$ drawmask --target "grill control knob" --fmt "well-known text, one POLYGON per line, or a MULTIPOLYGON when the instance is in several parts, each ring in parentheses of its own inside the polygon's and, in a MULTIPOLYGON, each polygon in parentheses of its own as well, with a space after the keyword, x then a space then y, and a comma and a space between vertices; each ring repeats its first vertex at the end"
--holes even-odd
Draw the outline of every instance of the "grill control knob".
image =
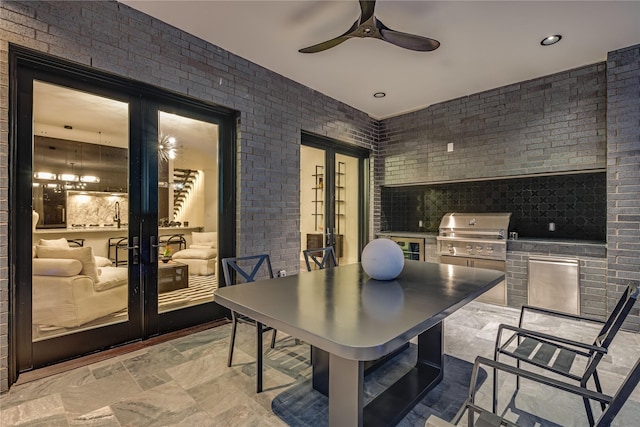
POLYGON ((481 246, 476 246, 476 248, 475 248, 477 252, 481 252, 483 251, 483 247, 481 246))
POLYGON ((452 243, 448 243, 450 244, 447 244, 447 247, 450 254, 454 254, 455 252, 454 248, 452 243))
POLYGON ((474 250, 473 249, 472 245, 467 245, 466 248, 469 253, 470 253, 474 250))
POLYGON ((487 248, 487 252, 493 253, 494 250, 492 246, 488 246, 487 248))

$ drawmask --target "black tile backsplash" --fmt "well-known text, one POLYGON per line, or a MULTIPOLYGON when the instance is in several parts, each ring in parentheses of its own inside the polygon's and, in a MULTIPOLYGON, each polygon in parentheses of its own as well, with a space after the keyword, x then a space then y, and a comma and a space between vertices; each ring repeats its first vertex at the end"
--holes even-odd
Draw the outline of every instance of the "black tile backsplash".
POLYGON ((594 173, 518 178, 472 182, 382 188, 382 230, 437 232, 442 216, 449 212, 511 212, 510 231, 517 231, 519 236, 535 238, 546 237, 606 241, 606 172, 594 173), (548 231, 550 222, 555 223, 555 232, 548 231))

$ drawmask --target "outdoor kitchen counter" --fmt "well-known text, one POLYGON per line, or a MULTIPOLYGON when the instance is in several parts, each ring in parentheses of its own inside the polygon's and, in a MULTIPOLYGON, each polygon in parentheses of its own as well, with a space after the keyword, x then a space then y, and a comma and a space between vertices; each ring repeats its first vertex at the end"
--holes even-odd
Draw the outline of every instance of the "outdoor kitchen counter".
POLYGON ((438 234, 437 232, 414 232, 392 231, 382 231, 377 233, 377 237, 392 237, 392 236, 396 237, 417 238, 421 238, 425 239, 426 243, 430 243, 432 241, 435 245, 436 238, 438 234))
MULTIPOLYGON (((574 239, 531 238, 525 237, 521 237, 516 240, 507 240, 507 252, 546 253, 560 255, 583 256, 602 258, 606 258, 607 246, 605 241, 601 241, 574 239)), ((424 238, 427 246, 430 244, 435 245, 437 234, 436 232, 387 231, 381 231, 376 234, 377 237, 391 237, 424 238)), ((434 253, 429 253, 427 248, 426 258, 438 256, 434 253)), ((431 248, 435 252, 435 247, 431 248)))
POLYGON ((516 240, 507 240, 507 252, 524 252, 534 254, 547 254, 577 256, 583 256, 599 258, 606 258, 607 254, 607 242, 601 241, 570 239, 532 238, 519 238, 516 240))

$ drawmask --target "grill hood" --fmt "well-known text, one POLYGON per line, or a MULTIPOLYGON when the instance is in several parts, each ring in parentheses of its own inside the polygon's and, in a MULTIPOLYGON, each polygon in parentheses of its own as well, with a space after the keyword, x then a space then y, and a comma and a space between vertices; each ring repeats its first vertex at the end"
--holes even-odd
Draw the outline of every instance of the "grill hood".
POLYGON ((506 239, 511 213, 448 213, 443 216, 439 228, 439 236, 444 237, 473 238, 506 239))

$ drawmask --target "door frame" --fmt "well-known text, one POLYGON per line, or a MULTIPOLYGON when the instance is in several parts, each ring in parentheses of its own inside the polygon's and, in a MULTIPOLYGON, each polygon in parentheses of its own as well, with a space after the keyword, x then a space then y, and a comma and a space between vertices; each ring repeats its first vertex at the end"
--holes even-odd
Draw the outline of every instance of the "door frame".
MULTIPOLYGON (((130 118, 137 114, 138 120, 129 119, 130 141, 157 141, 157 129, 149 129, 143 109, 154 103, 179 106, 204 113, 220 121, 218 150, 219 168, 219 259, 233 254, 236 242, 235 212, 236 208, 236 111, 171 93, 166 90, 80 65, 26 48, 9 44, 9 176, 8 276, 9 280, 8 381, 10 385, 16 382, 20 372, 31 370, 44 362, 34 359, 31 329, 32 231, 31 216, 32 202, 31 193, 33 145, 32 140, 33 92, 22 90, 35 79, 58 84, 121 100, 126 99, 130 106, 130 118)), ((130 145, 130 166, 139 165, 138 171, 130 171, 129 196, 131 212, 139 213, 140 217, 133 216, 129 222, 140 221, 141 230, 135 233, 129 228, 129 239, 135 235, 141 238, 141 265, 130 267, 129 309, 129 320, 118 329, 116 324, 110 331, 117 332, 117 343, 107 333, 86 352, 104 349, 190 326, 203 323, 199 316, 224 317, 228 311, 215 303, 208 303, 181 316, 168 316, 162 328, 152 326, 162 324, 156 319, 143 323, 144 302, 139 293, 141 269, 151 252, 149 239, 142 239, 154 227, 157 234, 157 211, 154 222, 149 210, 157 210, 157 192, 154 206, 150 204, 148 192, 153 175, 143 173, 153 169, 147 147, 143 143, 130 145), (140 178, 141 186, 131 191, 133 178, 140 178), (145 199, 148 206, 142 206, 145 199)), ((59 358, 78 357, 86 353, 78 353, 71 356, 65 354, 65 347, 77 345, 78 339, 86 340, 90 331, 71 334, 60 341, 59 358)), ((153 162, 157 181, 157 163, 153 162)))
MULTIPOLYGON (((369 159, 371 155, 371 150, 361 147, 349 145, 334 139, 317 135, 306 131, 301 131, 301 145, 320 149, 325 151, 325 187, 328 188, 330 183, 333 183, 335 175, 335 154, 339 154, 346 155, 358 158, 358 192, 359 196, 358 205, 358 258, 362 250, 368 241, 369 217, 369 197, 370 193, 369 188, 369 159), (326 180, 331 178, 331 182, 326 180)), ((332 225, 335 221, 335 200, 331 199, 331 203, 325 203, 325 217, 330 219, 332 225)))

